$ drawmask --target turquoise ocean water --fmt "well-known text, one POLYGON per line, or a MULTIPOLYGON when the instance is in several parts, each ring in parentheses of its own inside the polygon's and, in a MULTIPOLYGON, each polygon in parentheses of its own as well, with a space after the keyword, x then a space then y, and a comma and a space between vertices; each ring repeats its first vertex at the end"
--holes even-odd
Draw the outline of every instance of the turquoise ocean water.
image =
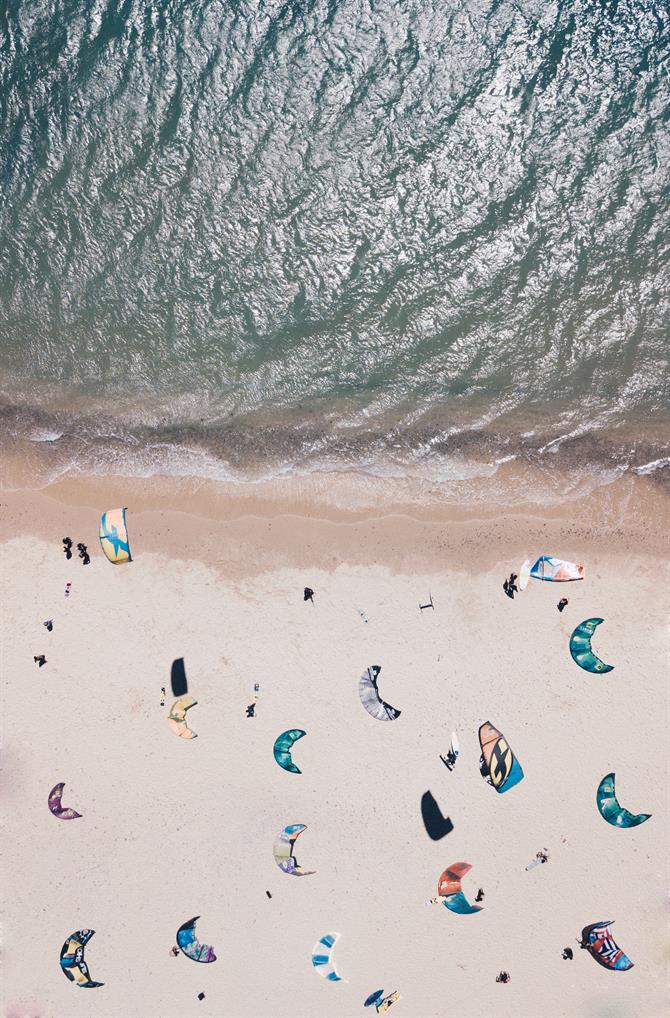
POLYGON ((0 8, 0 442, 8 453, 39 447, 38 480, 81 470, 242 478, 348 467, 386 475, 420 471, 445 481, 513 460, 586 466, 593 471, 667 474, 670 457, 668 356, 670 307, 670 10, 659 2, 358 0, 188 2, 124 0, 8 0, 0 8))

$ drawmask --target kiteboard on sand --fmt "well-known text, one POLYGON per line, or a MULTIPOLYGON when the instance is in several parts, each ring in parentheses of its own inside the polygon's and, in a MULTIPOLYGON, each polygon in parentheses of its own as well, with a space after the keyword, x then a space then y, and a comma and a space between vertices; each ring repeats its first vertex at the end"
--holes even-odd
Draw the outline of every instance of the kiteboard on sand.
POLYGON ((387 1012, 394 1002, 402 998, 399 991, 395 991, 381 1000, 376 1006, 376 1010, 378 1014, 383 1014, 387 1012))
POLYGON ((460 753, 458 738, 456 733, 452 731, 451 744, 447 757, 440 755, 441 760, 450 771, 453 769, 460 753))
POLYGON ((451 742, 451 750, 457 760, 460 754, 460 750, 458 738, 456 733, 452 731, 451 742))

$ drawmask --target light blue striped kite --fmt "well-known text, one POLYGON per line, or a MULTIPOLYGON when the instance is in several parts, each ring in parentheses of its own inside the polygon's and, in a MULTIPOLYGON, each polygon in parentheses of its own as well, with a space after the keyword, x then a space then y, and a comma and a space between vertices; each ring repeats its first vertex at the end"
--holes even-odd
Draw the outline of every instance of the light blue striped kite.
POLYGON ((312 952, 312 963, 317 972, 324 978, 330 981, 341 981, 341 977, 337 973, 331 959, 332 952, 335 944, 340 936, 339 932, 323 935, 315 945, 312 952))

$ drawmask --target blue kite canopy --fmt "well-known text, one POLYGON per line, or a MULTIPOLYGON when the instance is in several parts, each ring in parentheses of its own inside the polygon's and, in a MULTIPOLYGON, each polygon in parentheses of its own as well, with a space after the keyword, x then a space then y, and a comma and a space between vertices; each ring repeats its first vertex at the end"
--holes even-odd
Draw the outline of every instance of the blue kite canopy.
POLYGON ((319 975, 330 981, 341 981, 341 977, 337 973, 331 959, 333 948, 340 936, 339 932, 338 933, 327 934, 320 938, 315 945, 312 952, 312 963, 319 975))
POLYGON ((196 922, 201 917, 197 916, 182 924, 178 930, 176 936, 178 946, 186 956, 197 962, 206 963, 211 963, 216 961, 216 955, 212 946, 200 943, 195 933, 196 922))
POLYGON ((446 897, 443 903, 447 909, 455 913, 463 915, 473 914, 482 910, 481 906, 471 905, 462 890, 446 897))

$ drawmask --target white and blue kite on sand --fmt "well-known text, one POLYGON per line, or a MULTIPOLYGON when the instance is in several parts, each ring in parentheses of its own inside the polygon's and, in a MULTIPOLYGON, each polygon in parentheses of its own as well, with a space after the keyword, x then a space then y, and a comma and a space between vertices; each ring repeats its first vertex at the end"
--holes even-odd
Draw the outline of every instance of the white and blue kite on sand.
POLYGON ((341 981, 341 977, 337 973, 335 968, 331 960, 332 952, 335 944, 340 937, 340 933, 329 933, 320 938, 313 948, 312 955, 312 963, 319 975, 330 981, 341 981))
POLYGON ((536 579, 547 581, 562 582, 580 580, 584 579, 584 566, 566 561, 552 556, 543 555, 539 557, 530 570, 530 576, 536 579))

